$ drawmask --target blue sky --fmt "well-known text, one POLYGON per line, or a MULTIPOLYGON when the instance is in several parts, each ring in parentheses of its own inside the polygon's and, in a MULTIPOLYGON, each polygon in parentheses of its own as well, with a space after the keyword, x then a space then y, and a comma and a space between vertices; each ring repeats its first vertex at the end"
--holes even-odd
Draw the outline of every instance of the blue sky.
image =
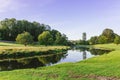
POLYGON ((99 35, 105 28, 110 28, 114 30, 117 34, 120 34, 120 0, 0 0, 0 20, 2 20, 6 18, 14 18, 22 20, 20 19, 25 19, 29 21, 36 21, 42 23, 44 23, 50 25, 53 29, 57 29, 58 30, 62 33, 65 33, 68 37, 70 40, 74 40, 81 39, 82 33, 85 32, 87 33, 88 40, 91 36, 99 35))

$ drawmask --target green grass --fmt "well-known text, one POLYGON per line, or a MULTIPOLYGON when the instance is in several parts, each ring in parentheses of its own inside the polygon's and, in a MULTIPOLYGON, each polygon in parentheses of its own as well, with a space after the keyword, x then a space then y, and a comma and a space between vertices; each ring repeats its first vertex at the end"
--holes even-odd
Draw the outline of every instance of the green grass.
POLYGON ((36 45, 32 46, 31 45, 25 46, 20 44, 10 43, 0 42, 0 59, 2 58, 6 58, 10 57, 8 58, 18 57, 16 58, 21 57, 27 57, 31 56, 40 55, 46 53, 59 53, 69 48, 68 46, 40 46, 36 45))
POLYGON ((103 45, 95 45, 94 47, 98 48, 107 49, 113 49, 115 50, 109 53, 110 54, 106 54, 99 56, 98 56, 91 58, 90 59, 75 63, 65 63, 53 66, 37 68, 38 69, 24 69, 20 70, 6 71, 0 72, 0 80, 98 80, 99 77, 106 78, 113 78, 110 80, 115 79, 120 79, 120 45, 110 44, 105 44, 103 45))
POLYGON ((39 45, 35 46, 37 45, 33 46, 26 46, 19 44, 12 43, 8 43, 0 42, 0 52, 6 50, 22 50, 35 51, 45 51, 57 49, 66 49, 70 47, 64 46, 37 46, 39 45))

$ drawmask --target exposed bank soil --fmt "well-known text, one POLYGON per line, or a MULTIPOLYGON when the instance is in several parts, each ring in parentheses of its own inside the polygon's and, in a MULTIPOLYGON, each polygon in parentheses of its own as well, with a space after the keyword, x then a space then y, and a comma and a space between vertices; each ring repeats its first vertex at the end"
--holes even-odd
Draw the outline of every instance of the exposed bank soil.
POLYGON ((86 76, 82 75, 74 75, 74 74, 68 77, 72 78, 76 79, 74 78, 78 79, 83 78, 87 78, 91 80, 91 79, 98 80, 120 80, 120 78, 114 77, 110 77, 100 76, 90 75, 86 76))

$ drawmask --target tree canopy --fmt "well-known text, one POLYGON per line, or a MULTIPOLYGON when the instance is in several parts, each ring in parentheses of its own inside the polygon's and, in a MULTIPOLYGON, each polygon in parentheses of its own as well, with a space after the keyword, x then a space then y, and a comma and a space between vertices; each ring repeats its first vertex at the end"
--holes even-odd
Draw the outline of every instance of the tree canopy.
POLYGON ((50 33, 49 31, 44 31, 43 33, 38 36, 38 40, 41 45, 49 45, 53 44, 53 37, 50 33))
POLYGON ((17 38, 16 39, 17 43, 24 44, 25 46, 29 44, 32 44, 33 40, 33 37, 29 34, 31 33, 25 32, 24 33, 18 34, 17 38))
POLYGON ((37 41, 37 39, 38 35, 42 33, 42 32, 46 30, 50 30, 51 29, 50 26, 44 24, 40 24, 40 23, 33 21, 35 22, 30 22, 26 20, 17 20, 13 18, 11 19, 6 19, 8 18, 4 19, 3 21, 0 21, 0 32, 2 40, 8 40, 15 41, 15 39, 19 33, 20 34, 24 32, 24 31, 29 32, 33 37, 34 35, 34 40, 37 41))
POLYGON ((98 42, 98 36, 94 36, 90 38, 89 43, 93 45, 93 44, 97 44, 98 42))
POLYGON ((118 45, 119 43, 120 45, 120 36, 115 36, 114 43, 118 45))
POLYGON ((120 39, 118 34, 114 33, 115 32, 111 29, 105 28, 107 29, 104 29, 102 33, 100 34, 102 35, 97 36, 99 37, 94 36, 90 38, 89 42, 91 43, 89 44, 98 44, 99 43, 100 44, 111 43, 115 42, 113 43, 119 44, 119 41, 120 39))
MULTIPOLYGON (((17 20, 14 18, 12 18, 10 19, 7 18, 1 21, 0 22, 0 39, 2 40, 11 41, 15 41, 17 36, 19 35, 17 34, 22 34, 23 32, 27 32, 32 36, 35 38, 32 40, 37 41, 38 41, 38 37, 39 35, 46 36, 48 39, 48 36, 51 37, 48 41, 50 41, 53 43, 46 43, 47 46, 47 44, 50 45, 48 44, 60 45, 58 44, 66 45, 68 41, 67 42, 67 38, 66 35, 60 33, 58 30, 52 29, 51 28, 49 25, 39 23, 35 21, 34 22, 30 22, 26 20, 17 20), (44 31, 44 35, 42 34, 44 31), (59 39, 61 40, 58 40, 59 39)), ((47 40, 44 36, 45 41, 47 40)), ((41 42, 39 43, 43 44, 46 42, 41 43, 41 42)))
POLYGON ((102 44, 107 43, 108 38, 107 40, 106 36, 101 35, 101 36, 98 37, 98 43, 102 44))
POLYGON ((101 36, 103 36, 107 38, 107 42, 110 43, 114 41, 115 35, 114 31, 111 29, 107 29, 109 28, 105 29, 104 29, 101 36))

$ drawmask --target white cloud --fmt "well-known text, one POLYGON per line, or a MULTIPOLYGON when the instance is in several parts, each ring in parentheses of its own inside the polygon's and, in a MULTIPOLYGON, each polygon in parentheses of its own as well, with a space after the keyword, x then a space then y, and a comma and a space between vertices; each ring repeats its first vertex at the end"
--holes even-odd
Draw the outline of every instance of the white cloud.
POLYGON ((25 4, 22 4, 21 6, 20 2, 17 1, 19 0, 0 0, 0 13, 11 11, 14 11, 19 9, 20 8, 25 6, 25 4))

